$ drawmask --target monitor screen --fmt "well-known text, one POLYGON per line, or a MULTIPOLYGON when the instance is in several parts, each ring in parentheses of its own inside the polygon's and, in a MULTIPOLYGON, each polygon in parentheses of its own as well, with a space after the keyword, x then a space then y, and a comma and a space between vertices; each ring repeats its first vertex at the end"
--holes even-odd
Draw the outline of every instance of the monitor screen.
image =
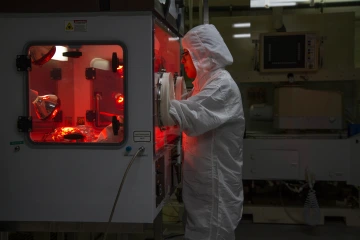
POLYGON ((264 69, 276 69, 299 68, 305 68, 305 35, 285 35, 283 36, 264 36, 263 49, 263 65, 264 69))

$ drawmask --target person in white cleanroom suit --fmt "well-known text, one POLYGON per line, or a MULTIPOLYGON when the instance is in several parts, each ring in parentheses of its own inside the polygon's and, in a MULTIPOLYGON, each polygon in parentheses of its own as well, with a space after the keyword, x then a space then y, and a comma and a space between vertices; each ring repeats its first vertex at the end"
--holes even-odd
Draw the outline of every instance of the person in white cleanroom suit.
POLYGON ((242 217, 243 201, 242 168, 243 160, 243 139, 245 124, 241 95, 238 86, 224 67, 233 63, 233 58, 217 29, 212 25, 207 24, 195 27, 186 34, 182 40, 184 51, 182 58, 182 63, 189 78, 196 78, 193 82, 193 89, 186 100, 172 100, 169 114, 180 127, 184 134, 183 139, 184 154, 183 173, 183 199, 187 217, 185 229, 185 240, 235 240, 234 231, 242 217))

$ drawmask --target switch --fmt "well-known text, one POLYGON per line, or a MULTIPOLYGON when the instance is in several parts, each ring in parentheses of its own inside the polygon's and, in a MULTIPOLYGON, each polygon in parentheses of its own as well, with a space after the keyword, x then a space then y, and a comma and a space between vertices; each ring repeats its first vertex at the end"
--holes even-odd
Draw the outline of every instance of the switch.
POLYGON ((131 146, 127 146, 125 149, 125 151, 124 156, 128 156, 131 151, 132 151, 132 147, 131 146))

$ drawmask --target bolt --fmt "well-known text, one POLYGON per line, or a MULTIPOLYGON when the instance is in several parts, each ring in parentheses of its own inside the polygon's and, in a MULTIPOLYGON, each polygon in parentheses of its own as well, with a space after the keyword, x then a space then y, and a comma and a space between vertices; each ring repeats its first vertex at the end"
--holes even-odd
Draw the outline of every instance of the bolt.
POLYGON ((14 149, 15 152, 19 152, 20 150, 20 146, 16 146, 14 149))

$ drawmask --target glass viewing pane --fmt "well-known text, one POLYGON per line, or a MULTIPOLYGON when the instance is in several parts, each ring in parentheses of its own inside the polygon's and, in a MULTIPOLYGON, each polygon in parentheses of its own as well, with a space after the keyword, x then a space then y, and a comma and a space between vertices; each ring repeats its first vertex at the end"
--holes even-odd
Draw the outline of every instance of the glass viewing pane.
POLYGON ((124 80, 123 49, 118 45, 83 45, 41 46, 29 46, 29 52, 32 62, 32 69, 28 75, 29 104, 28 109, 33 124, 30 139, 36 143, 60 143, 64 144, 85 143, 120 144, 124 138, 124 104, 126 100, 124 90, 124 80))

